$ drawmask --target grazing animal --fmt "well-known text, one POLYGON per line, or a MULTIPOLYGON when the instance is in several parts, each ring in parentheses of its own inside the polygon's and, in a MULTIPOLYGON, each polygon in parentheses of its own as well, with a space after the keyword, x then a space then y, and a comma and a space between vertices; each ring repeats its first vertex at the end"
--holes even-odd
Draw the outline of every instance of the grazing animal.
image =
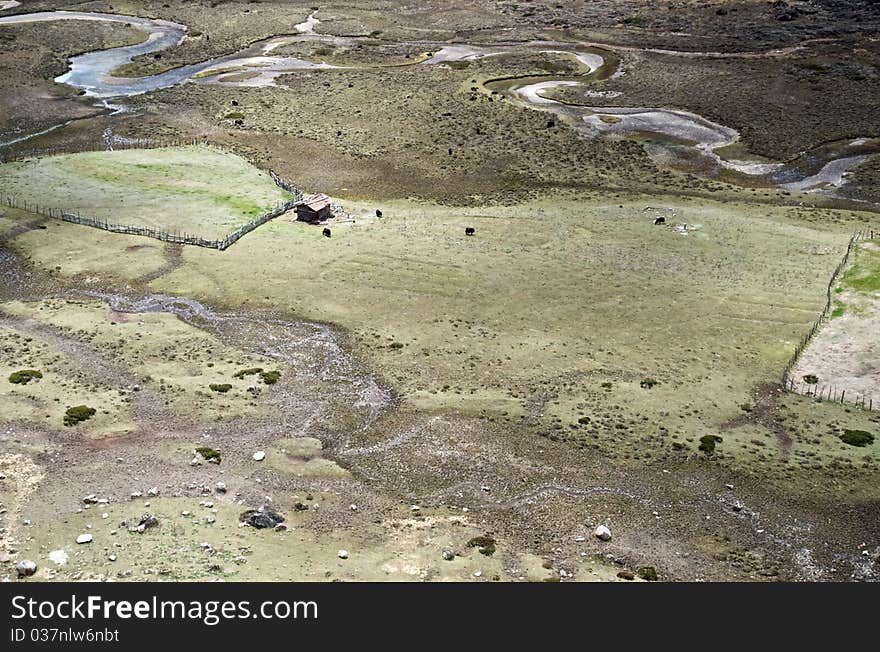
POLYGON ((664 225, 665 223, 665 217, 660 216, 662 217, 658 217, 653 221, 654 225, 664 225))
POLYGON ((324 228, 322 232, 322 235, 325 237, 330 238, 331 236, 331 230, 328 228, 324 228))
POLYGON ((475 228, 471 227, 466 227, 465 230, 465 235, 468 236, 473 236, 475 233, 475 228))
POLYGON ((383 215, 381 210, 380 209, 376 209, 375 214, 377 218, 381 218, 382 216, 383 215))

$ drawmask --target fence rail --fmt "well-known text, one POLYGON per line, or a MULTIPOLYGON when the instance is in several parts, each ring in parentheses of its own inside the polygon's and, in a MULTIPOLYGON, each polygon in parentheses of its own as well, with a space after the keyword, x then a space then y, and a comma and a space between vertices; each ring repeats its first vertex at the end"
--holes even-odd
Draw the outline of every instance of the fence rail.
MULTIPOLYGON (((114 223, 102 218, 79 215, 76 211, 44 206, 0 192, 0 202, 8 206, 66 222, 122 234, 149 237, 165 242, 225 250, 245 235, 271 220, 293 209, 302 202, 305 193, 270 169, 268 173, 273 182, 280 188, 293 195, 292 199, 278 204, 272 209, 262 214, 221 238, 209 239, 187 233, 171 232, 137 225, 114 223)), ((109 149, 154 149, 170 147, 203 145, 226 153, 231 153, 246 159, 253 165, 259 167, 249 154, 228 146, 195 139, 188 141, 183 140, 114 142, 111 147, 105 134, 103 144, 94 146, 84 145, 75 150, 55 148, 51 150, 35 150, 0 161, 2 163, 23 160, 39 155, 93 151, 105 151, 109 149)))
POLYGON ((783 388, 793 392, 815 397, 821 400, 828 400, 842 403, 849 402, 869 410, 873 410, 873 398, 851 392, 847 400, 847 389, 823 384, 811 383, 801 380, 795 380, 792 373, 800 361, 801 356, 832 311, 833 299, 833 289, 848 264, 854 248, 859 241, 865 239, 874 239, 876 234, 872 231, 858 231, 851 236, 845 254, 833 272, 826 289, 826 302, 820 315, 811 325, 810 329, 801 338, 784 369, 781 380, 783 388))

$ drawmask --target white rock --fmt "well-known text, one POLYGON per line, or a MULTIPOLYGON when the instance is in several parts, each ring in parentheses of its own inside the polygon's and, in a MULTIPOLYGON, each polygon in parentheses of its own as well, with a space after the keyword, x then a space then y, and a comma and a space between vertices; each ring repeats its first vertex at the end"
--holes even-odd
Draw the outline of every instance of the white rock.
POLYGON ((54 563, 58 565, 62 565, 66 564, 69 558, 67 552, 63 549, 59 549, 50 552, 48 556, 50 560, 54 563))
POLYGON ((93 536, 90 534, 80 534, 76 539, 76 544, 84 544, 89 543, 93 540, 93 536))
POLYGON ((116 561, 117 559, 117 555, 113 554, 111 554, 108 556, 108 560, 112 562, 116 561))
POLYGON ((349 557, 349 553, 347 550, 341 549, 337 552, 337 556, 341 559, 346 559, 349 557))
POLYGON ((451 550, 442 550, 442 558, 447 561, 452 561, 455 557, 455 553, 451 550))
POLYGON ((594 535, 599 539, 603 541, 607 541, 611 540, 612 536, 611 530, 607 526, 603 525, 599 525, 594 531, 594 535))
POLYGON ((264 451, 257 451, 252 456, 255 461, 260 461, 264 460, 266 455, 264 451))
POLYGON ((37 569, 37 565, 34 561, 25 559, 18 562, 16 566, 16 571, 20 577, 26 577, 35 574, 37 569))
POLYGON ((218 493, 225 493, 227 490, 226 484, 224 482, 220 481, 215 484, 215 491, 218 493))
POLYGON ((153 487, 148 490, 148 496, 153 497, 155 497, 159 495, 160 491, 158 487, 153 487))

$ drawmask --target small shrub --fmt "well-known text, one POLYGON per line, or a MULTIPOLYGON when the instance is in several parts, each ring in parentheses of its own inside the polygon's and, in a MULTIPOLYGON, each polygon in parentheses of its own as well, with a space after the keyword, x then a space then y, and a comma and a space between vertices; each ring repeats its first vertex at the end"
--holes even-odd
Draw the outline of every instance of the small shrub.
POLYGON ((92 417, 96 413, 96 409, 83 405, 71 407, 66 410, 63 422, 65 426, 73 426, 92 417))
POLYGON ((242 112, 234 111, 236 112, 230 112, 223 116, 223 119, 228 120, 243 120, 245 116, 242 112))
POLYGON ((468 541, 466 545, 469 547, 476 547, 480 553, 486 556, 492 556, 496 551, 496 540, 491 536, 487 534, 474 537, 468 541))
POLYGON ((644 566, 637 569, 637 573, 640 578, 647 581, 657 581, 658 577, 656 570, 653 566, 644 566))
POLYGON ((212 391, 220 393, 225 393, 229 391, 232 387, 232 385, 227 383, 221 384, 210 384, 209 387, 212 391))
POLYGON ((722 437, 715 435, 704 435, 700 440, 699 450, 709 454, 714 453, 716 445, 717 444, 722 442, 722 437))
POLYGON ((221 456, 220 452, 215 449, 208 447, 197 447, 194 451, 203 457, 207 461, 215 460, 218 464, 221 460, 221 456))
POLYGON ((9 377, 9 382, 15 384, 20 384, 24 385, 34 379, 39 379, 43 377, 43 375, 39 370, 26 369, 13 372, 9 377))
POLYGON ((803 376, 803 379, 805 383, 814 385, 818 383, 819 379, 818 378, 815 374, 807 374, 803 376))
POLYGON ((868 446, 874 442, 874 436, 867 431, 846 429, 840 437, 843 442, 853 446, 862 447, 868 446))
POLYGON ((237 379, 244 379, 246 376, 259 374, 264 370, 261 368, 250 368, 246 369, 240 370, 232 376, 237 379))
POLYGON ((640 382, 640 386, 645 389, 652 389, 659 382, 652 378, 645 378, 640 382))
POLYGON ((279 379, 281 375, 280 371, 274 370, 276 371, 268 371, 260 373, 260 377, 265 384, 270 385, 275 384, 279 379))

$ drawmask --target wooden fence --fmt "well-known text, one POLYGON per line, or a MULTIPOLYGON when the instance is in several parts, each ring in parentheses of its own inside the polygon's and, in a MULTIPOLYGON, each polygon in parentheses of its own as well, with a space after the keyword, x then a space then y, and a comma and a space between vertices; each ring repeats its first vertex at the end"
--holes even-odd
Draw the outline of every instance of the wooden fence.
POLYGON ((826 301, 821 313, 798 343, 782 374, 782 386, 787 390, 823 400, 828 400, 843 403, 847 401, 866 409, 873 410, 873 399, 853 392, 847 398, 847 389, 828 385, 815 383, 807 383, 804 379, 797 380, 791 375, 799 361, 801 356, 816 334, 827 320, 832 311, 833 301, 833 289, 848 264, 854 248, 861 239, 875 239, 875 231, 860 231, 853 234, 850 239, 844 256, 835 269, 826 288, 826 301))
MULTIPOLYGON (((79 215, 75 211, 45 206, 19 199, 0 192, 0 202, 9 206, 63 221, 122 234, 150 237, 165 242, 224 250, 251 231, 294 208, 302 202, 304 193, 295 186, 282 178, 270 169, 269 176, 278 187, 293 195, 293 199, 277 204, 275 208, 262 214, 221 238, 212 240, 186 233, 165 231, 142 226, 113 223, 106 219, 79 215)), ((115 143, 113 149, 154 149, 168 147, 203 145, 227 153, 231 153, 244 158, 256 166, 250 155, 226 146, 199 140, 183 141, 179 140, 159 141, 154 140, 149 142, 135 141, 121 144, 115 143)), ((69 149, 62 151, 42 150, 19 155, 4 161, 22 160, 38 155, 45 155, 55 153, 74 153, 88 151, 105 151, 108 147, 105 143, 100 146, 83 146, 75 151, 69 149)))

